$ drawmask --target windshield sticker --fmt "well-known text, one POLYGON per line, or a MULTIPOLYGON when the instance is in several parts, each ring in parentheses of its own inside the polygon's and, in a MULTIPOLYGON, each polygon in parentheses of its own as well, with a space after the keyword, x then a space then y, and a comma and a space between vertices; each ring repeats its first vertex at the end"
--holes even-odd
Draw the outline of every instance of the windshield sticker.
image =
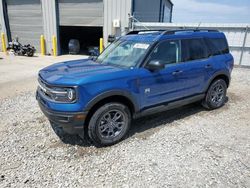
POLYGON ((134 48, 145 49, 147 49, 149 46, 149 44, 140 43, 136 43, 134 46, 134 48))

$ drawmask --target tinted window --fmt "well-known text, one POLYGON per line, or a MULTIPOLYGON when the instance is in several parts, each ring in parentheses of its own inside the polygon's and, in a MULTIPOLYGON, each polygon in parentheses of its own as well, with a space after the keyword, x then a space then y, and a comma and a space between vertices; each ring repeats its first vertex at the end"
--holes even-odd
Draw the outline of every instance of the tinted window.
POLYGON ((197 60, 205 58, 209 57, 208 56, 207 49, 205 43, 203 39, 184 39, 186 40, 182 40, 182 53, 183 61, 188 61, 197 60))
POLYGON ((229 50, 228 45, 226 40, 222 38, 214 38, 212 39, 210 38, 205 40, 207 41, 211 54, 212 55, 216 55, 225 54, 229 53, 229 50))
POLYGON ((165 42, 161 42, 153 51, 150 57, 150 61, 154 60, 159 61, 164 64, 167 65, 167 64, 171 64, 175 63, 180 62, 180 42, 178 41, 163 41, 165 42))

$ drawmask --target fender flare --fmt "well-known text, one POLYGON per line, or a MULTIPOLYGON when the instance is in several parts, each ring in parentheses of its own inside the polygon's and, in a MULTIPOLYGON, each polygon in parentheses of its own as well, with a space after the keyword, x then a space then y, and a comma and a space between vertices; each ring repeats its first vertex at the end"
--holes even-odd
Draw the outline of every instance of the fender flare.
POLYGON ((230 84, 231 77, 228 71, 219 71, 215 73, 209 80, 206 85, 204 89, 204 92, 206 92, 214 79, 219 76, 226 76, 228 79, 230 84))
POLYGON ((132 94, 127 91, 121 90, 113 90, 111 91, 107 91, 100 94, 95 97, 89 102, 87 104, 85 108, 85 111, 90 111, 94 105, 95 105, 102 100, 109 97, 115 96, 119 96, 127 98, 132 104, 135 111, 136 112, 140 111, 139 110, 139 105, 135 99, 135 98, 132 94))

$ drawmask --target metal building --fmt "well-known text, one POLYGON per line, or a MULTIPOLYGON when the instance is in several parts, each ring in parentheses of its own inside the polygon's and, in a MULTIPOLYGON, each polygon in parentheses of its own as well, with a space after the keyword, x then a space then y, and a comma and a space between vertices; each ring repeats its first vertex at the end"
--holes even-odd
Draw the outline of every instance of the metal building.
POLYGON ((152 4, 152 0, 137 0, 133 2, 133 10, 132 10, 135 17, 137 19, 141 22, 171 22, 172 20, 172 9, 173 5, 171 1, 165 0, 154 0, 152 4))
POLYGON ((52 44, 52 35, 57 39, 57 54, 67 53, 67 47, 70 39, 79 39, 82 51, 86 51, 89 46, 99 46, 99 38, 104 38, 104 46, 108 44, 107 40, 109 35, 113 35, 118 36, 126 33, 130 28, 131 24, 131 20, 146 22, 171 22, 172 16, 172 9, 173 5, 170 0, 0 0, 0 30, 7 35, 6 40, 10 41, 17 36, 20 42, 25 44, 29 43, 35 46, 38 52, 40 52, 40 36, 44 35, 46 43, 46 52, 51 54, 53 49, 52 44))

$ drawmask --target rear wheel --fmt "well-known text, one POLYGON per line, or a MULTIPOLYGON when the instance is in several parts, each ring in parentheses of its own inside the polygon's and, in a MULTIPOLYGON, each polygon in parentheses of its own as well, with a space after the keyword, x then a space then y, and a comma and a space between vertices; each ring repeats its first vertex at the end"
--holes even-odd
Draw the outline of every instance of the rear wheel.
POLYGON ((118 103, 108 103, 98 109, 92 116, 89 122, 88 130, 88 134, 90 138, 94 143, 95 145, 100 146, 105 146, 112 145, 120 141, 124 138, 128 131, 130 126, 131 119, 131 115, 129 110, 128 107, 122 104, 118 103))
POLYGON ((214 81, 213 81, 208 90, 205 98, 203 102, 202 103, 205 108, 210 109, 216 109, 221 107, 225 104, 226 100, 227 86, 226 82, 222 79, 218 79, 214 81))
POLYGON ((28 57, 33 57, 34 53, 34 51, 33 50, 29 50, 26 52, 28 57))

